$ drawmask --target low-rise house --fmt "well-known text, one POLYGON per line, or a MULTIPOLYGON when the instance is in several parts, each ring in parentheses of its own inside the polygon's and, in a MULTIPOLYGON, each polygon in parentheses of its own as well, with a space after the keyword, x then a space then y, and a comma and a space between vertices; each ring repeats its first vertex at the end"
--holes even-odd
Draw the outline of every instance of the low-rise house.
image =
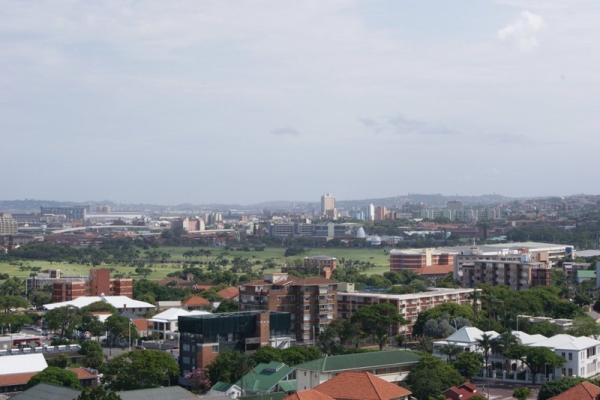
POLYGON ((456 347, 461 349, 461 351, 468 352, 482 352, 478 344, 483 335, 488 335, 492 340, 497 338, 500 335, 495 331, 488 331, 484 332, 477 328, 473 327, 462 327, 447 338, 443 340, 433 341, 433 354, 438 357, 446 360, 448 356, 445 351, 447 347, 456 347))
POLYGON ((217 293, 218 296, 223 299, 226 300, 238 301, 239 299, 239 288, 237 287, 226 287, 226 288, 219 290, 217 293))
POLYGON ((556 396, 550 398, 549 400, 596 400, 600 394, 600 387, 591 383, 587 381, 584 381, 570 388, 556 396))
POLYGON ((409 400, 411 393, 408 389, 386 381, 368 372, 344 372, 311 389, 299 391, 286 397, 284 400, 409 400))
POLYGON ((453 386, 445 391, 443 394, 446 400, 468 400, 475 396, 480 396, 479 392, 474 384, 466 382, 461 385, 457 386, 453 386))
POLYGON ((211 309, 212 305, 210 301, 200 296, 194 295, 181 302, 184 309, 190 310, 211 309))
POLYGON ((294 384, 293 375, 294 369, 281 362, 273 361, 269 363, 260 363, 248 373, 240 378, 235 384, 226 384, 222 382, 217 382, 211 389, 208 394, 211 395, 225 394, 232 399, 236 399, 243 396, 252 395, 261 395, 276 392, 292 392, 296 389, 294 384))
MULTIPOLYGON (((179 386, 164 387, 126 391, 116 392, 121 400, 199 400, 198 396, 179 386)), ((22 400, 76 400, 82 392, 79 390, 44 383, 40 383, 16 395, 11 399, 22 400)))
POLYGON ((417 353, 406 350, 394 350, 392 351, 382 351, 350 354, 333 356, 328 356, 315 360, 303 363, 296 366, 296 378, 298 390, 305 390, 313 388, 329 380, 340 373, 347 372, 368 372, 388 382, 392 382, 396 383, 404 380, 412 368, 420 361, 420 357, 417 353))

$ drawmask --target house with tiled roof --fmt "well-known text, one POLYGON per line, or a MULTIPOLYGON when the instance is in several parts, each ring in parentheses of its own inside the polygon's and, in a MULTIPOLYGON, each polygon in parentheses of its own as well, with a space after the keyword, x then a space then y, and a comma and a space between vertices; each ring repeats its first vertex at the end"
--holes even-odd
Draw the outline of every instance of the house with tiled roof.
POLYGON ((239 298, 239 288, 235 287, 227 287, 223 289, 222 289, 217 292, 217 295, 221 298, 225 300, 230 300, 237 301, 239 298))
POLYGON ((201 296, 193 295, 182 302, 182 306, 188 310, 209 309, 213 308, 212 307, 211 302, 201 296))
POLYGON ((587 381, 583 381, 558 395, 550 398, 549 400, 596 400, 600 393, 600 387, 591 383, 587 381))
POLYGON ((446 400, 468 400, 473 397, 479 394, 477 387, 473 384, 469 382, 466 382, 461 385, 457 386, 453 386, 445 391, 443 394, 446 400))
POLYGON ((231 398, 237 398, 242 396, 264 394, 278 392, 292 392, 296 390, 296 386, 293 377, 294 369, 281 362, 272 361, 268 363, 260 363, 248 373, 241 377, 238 381, 233 384, 227 384, 222 382, 218 382, 213 386, 209 392, 210 395, 221 394, 226 394, 231 398))
POLYGON ((329 356, 300 364, 296 366, 296 378, 298 390, 305 390, 313 388, 331 379, 340 373, 349 372, 368 372, 388 382, 399 382, 404 380, 410 371, 420 360, 420 356, 416 352, 405 350, 393 350, 391 351, 380 351, 329 356))
POLYGON ((323 383, 311 389, 297 392, 285 398, 284 400, 407 400, 412 393, 407 389, 396 384, 388 382, 368 372, 343 372, 323 383))

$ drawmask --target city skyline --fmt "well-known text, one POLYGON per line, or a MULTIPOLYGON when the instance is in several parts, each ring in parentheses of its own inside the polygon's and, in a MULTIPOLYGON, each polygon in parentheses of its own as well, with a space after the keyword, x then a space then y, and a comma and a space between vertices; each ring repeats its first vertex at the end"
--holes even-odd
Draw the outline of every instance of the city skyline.
POLYGON ((439 2, 379 1, 290 2, 279 1, 223 3, 219 1, 139 2, 4 2, 0 12, 0 133, 3 151, 0 164, 4 174, 3 198, 63 198, 80 201, 92 198, 171 204, 179 202, 210 203, 232 200, 245 204, 274 199, 306 201, 330 190, 340 199, 389 196, 399 192, 502 193, 511 197, 594 192, 585 184, 600 179, 595 163, 599 121, 595 106, 600 84, 596 72, 600 53, 593 40, 599 33, 600 4, 592 1, 515 0, 439 2))

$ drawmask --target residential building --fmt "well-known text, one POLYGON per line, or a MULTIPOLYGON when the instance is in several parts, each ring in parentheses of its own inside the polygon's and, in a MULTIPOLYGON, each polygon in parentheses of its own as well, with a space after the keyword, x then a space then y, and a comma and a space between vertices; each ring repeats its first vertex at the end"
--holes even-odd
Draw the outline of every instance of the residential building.
POLYGON ((212 395, 225 394, 232 399, 236 399, 243 396, 264 395, 271 393, 282 392, 290 392, 295 391, 294 369, 281 362, 273 361, 267 363, 260 363, 250 371, 233 384, 227 384, 223 382, 217 382, 207 394, 212 395))
POLYGON ((63 275, 60 269, 50 269, 45 272, 40 272, 35 275, 27 278, 26 283, 27 288, 27 292, 44 288, 49 286, 53 286, 54 283, 61 282, 79 282, 86 281, 88 277, 80 276, 67 276, 63 275))
POLYGON ((153 316, 153 317, 148 320, 150 324, 150 334, 156 334, 160 339, 169 340, 173 340, 177 338, 178 332, 178 318, 182 316, 206 315, 208 314, 212 314, 206 311, 197 310, 189 311, 182 308, 171 308, 153 316))
POLYGON ((375 209, 374 220, 377 221, 382 221, 386 219, 387 219, 388 213, 388 211, 385 206, 376 206, 375 209))
POLYGON ((135 300, 125 296, 80 296, 72 300, 47 304, 43 306, 45 310, 50 310, 62 307, 74 307, 80 309, 96 302, 106 302, 118 310, 123 316, 144 316, 148 311, 153 311, 156 307, 149 303, 137 300, 135 300))
POLYGON ((510 286, 514 290, 522 290, 537 286, 551 286, 551 265, 546 262, 532 261, 528 255, 512 255, 510 256, 501 256, 490 259, 478 259, 474 261, 472 265, 463 264, 462 269, 462 286, 467 287, 475 287, 480 284, 488 284, 493 286, 500 285, 510 286))
MULTIPOLYGON (((200 397, 180 386, 163 387, 133 390, 127 391, 121 391, 116 393, 119 399, 124 400, 198 400, 200 397)), ((69 388, 61 386, 44 383, 40 383, 16 395, 11 399, 18 400, 77 400, 81 394, 81 390, 69 388)))
POLYGON ((341 373, 348 372, 368 372, 388 382, 396 383, 404 380, 412 368, 420 361, 420 357, 417 353, 407 350, 392 350, 329 356, 319 359, 303 363, 296 366, 296 371, 297 391, 304 390, 313 388, 331 379, 341 373))
POLYGON ((290 313, 292 328, 297 341, 305 343, 314 343, 319 333, 323 331, 336 316, 337 302, 336 296, 337 290, 337 282, 323 278, 291 278, 285 273, 266 274, 265 279, 246 283, 240 286, 240 310, 265 310, 286 312, 290 313))
POLYGON ((409 400, 412 393, 408 389, 389 382, 369 372, 362 371, 360 372, 343 372, 312 388, 305 390, 301 390, 291 395, 287 396, 284 400, 409 400))
POLYGON ((328 193, 321 196, 321 215, 335 220, 336 214, 335 197, 328 193))
POLYGON ((430 309, 438 305, 447 303, 464 304, 472 304, 473 300, 472 295, 475 289, 461 288, 462 289, 441 288, 421 292, 408 294, 390 294, 366 292, 355 292, 350 289, 350 291, 337 293, 337 312, 339 318, 348 319, 360 308, 367 305, 382 303, 389 303, 398 309, 398 313, 407 321, 407 324, 395 327, 398 333, 408 334, 412 334, 412 329, 420 313, 430 309))
POLYGON ((227 287, 218 291, 217 294, 221 299, 225 300, 238 301, 239 297, 239 288, 237 287, 227 287))
POLYGON ((13 218, 11 214, 5 213, 0 213, 0 236, 9 236, 17 234, 18 226, 17 221, 13 218))
POLYGON ((472 382, 466 382, 458 386, 453 386, 445 391, 444 391, 443 395, 446 400, 468 400, 476 396, 481 396, 477 388, 472 382))
POLYGON ((210 301, 200 296, 193 295, 183 301, 182 300, 182 305, 185 309, 190 310, 204 310, 213 308, 210 301))
POLYGON ((209 314, 186 316, 179 316, 178 321, 180 348, 179 364, 182 375, 198 368, 204 368, 217 357, 220 351, 233 350, 242 351, 255 350, 263 346, 269 346, 277 348, 284 348, 289 347, 292 341, 290 328, 291 324, 290 313, 274 312, 248 311, 244 312, 209 314))
POLYGON ((182 227, 184 231, 189 232, 200 232, 205 230, 205 223, 203 219, 201 218, 195 217, 185 217, 182 221, 182 227))
POLYGON ((375 221, 375 208, 374 204, 370 203, 367 209, 367 220, 372 222, 375 221))
MULTIPOLYGON (((542 380, 551 380, 566 376, 572 376, 587 378, 597 375, 600 371, 600 341, 586 336, 576 337, 565 334, 558 334, 548 338, 542 335, 530 335, 521 331, 513 331, 512 333, 517 339, 521 345, 532 347, 546 347, 565 360, 564 364, 552 370, 547 371, 542 380)), ((499 337, 495 331, 484 332, 474 327, 463 327, 444 340, 433 342, 433 355, 443 359, 447 358, 444 349, 448 345, 460 348, 467 352, 477 352, 482 353, 483 349, 479 346, 478 341, 484 333, 492 338, 499 337)), ((523 380, 531 380, 530 373, 522 362, 518 360, 508 360, 500 354, 491 354, 492 364, 504 365, 509 361, 512 371, 520 372, 523 380)), ((493 370, 490 378, 505 380, 510 379, 506 371, 500 372, 493 370)), ((513 380, 519 379, 517 376, 513 376, 513 380)))
POLYGON ((446 251, 440 251, 436 249, 426 248, 428 249, 405 249, 401 250, 395 249, 390 251, 390 271, 394 272, 405 271, 411 271, 421 275, 445 275, 454 271, 454 253, 446 251))
POLYGON ((89 278, 86 280, 77 280, 73 278, 63 279, 57 279, 53 284, 53 293, 52 298, 53 302, 60 302, 69 301, 81 296, 122 296, 133 297, 133 280, 121 278, 117 279, 111 279, 110 274, 110 270, 106 268, 92 268, 89 273, 89 278))

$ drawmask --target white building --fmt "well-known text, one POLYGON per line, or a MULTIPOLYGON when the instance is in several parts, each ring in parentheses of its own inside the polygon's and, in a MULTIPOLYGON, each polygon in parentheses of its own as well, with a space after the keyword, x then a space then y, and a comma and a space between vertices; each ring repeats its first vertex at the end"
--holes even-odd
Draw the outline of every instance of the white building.
POLYGON ((182 308, 170 308, 154 316, 148 321, 152 323, 150 330, 150 333, 156 333, 163 339, 175 339, 178 331, 178 318, 181 316, 190 316, 212 314, 206 311, 196 310, 189 311, 182 308))
MULTIPOLYGON (((600 341, 589 337, 576 337, 565 334, 558 334, 548 338, 542 335, 530 335, 521 331, 513 331, 512 333, 522 345, 533 347, 546 347, 565 360, 564 364, 554 370, 553 378, 557 379, 564 376, 575 376, 587 379, 600 373, 600 341)), ((444 340, 433 342, 433 355, 443 359, 448 358, 444 352, 444 347, 449 345, 459 347, 468 352, 483 352, 477 342, 484 333, 494 337, 499 335, 493 331, 485 332, 473 327, 463 327, 444 340)), ((490 360, 502 363, 509 361, 513 370, 524 370, 525 366, 519 360, 507 360, 497 354, 491 354, 490 360)), ((492 378, 501 379, 507 378, 496 375, 492 378)))
POLYGON ((55 303, 46 304, 43 306, 45 310, 51 310, 62 307, 74 307, 79 309, 101 301, 109 304, 118 310, 123 316, 140 316, 145 314, 149 311, 155 310, 155 306, 149 303, 132 299, 126 296, 82 296, 73 300, 55 303))

